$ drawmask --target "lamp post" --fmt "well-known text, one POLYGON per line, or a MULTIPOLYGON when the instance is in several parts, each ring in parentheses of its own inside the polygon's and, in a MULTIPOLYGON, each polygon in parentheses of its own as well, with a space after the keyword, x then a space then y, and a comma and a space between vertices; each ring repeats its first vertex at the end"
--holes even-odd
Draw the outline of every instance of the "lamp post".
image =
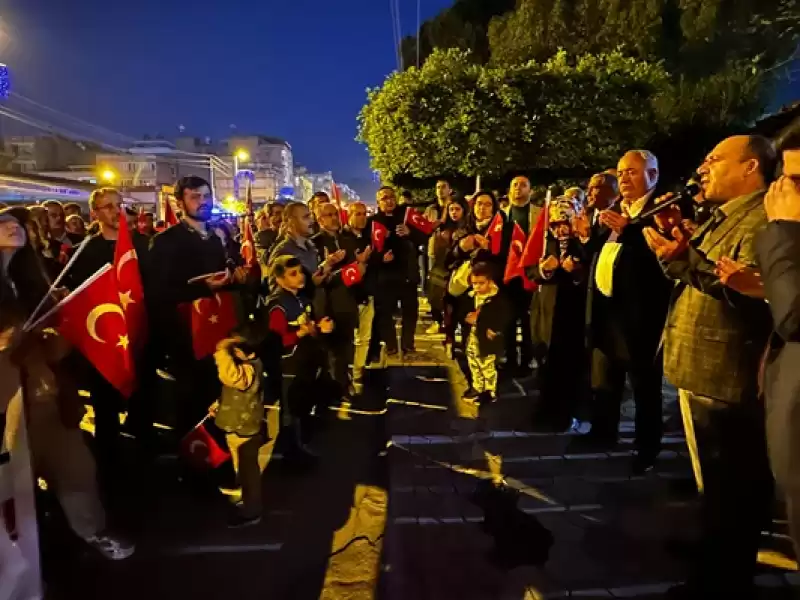
POLYGON ((104 169, 101 173, 101 179, 109 184, 113 183, 116 178, 116 174, 113 170, 109 169, 104 169))
POLYGON ((233 156, 233 163, 234 167, 233 172, 234 196, 237 200, 239 196, 239 186, 238 179, 239 165, 239 161, 245 162, 250 159, 250 155, 246 150, 242 149, 238 149, 233 156))

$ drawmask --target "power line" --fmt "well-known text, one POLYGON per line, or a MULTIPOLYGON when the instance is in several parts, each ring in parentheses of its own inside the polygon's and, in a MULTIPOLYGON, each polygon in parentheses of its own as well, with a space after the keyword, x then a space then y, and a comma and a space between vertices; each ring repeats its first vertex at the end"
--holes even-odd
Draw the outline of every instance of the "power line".
POLYGON ((417 0, 417 23, 416 46, 416 66, 418 70, 420 67, 420 50, 421 28, 421 0, 417 0))
POLYGON ((396 67, 398 71, 401 71, 400 46, 400 42, 398 38, 396 25, 395 0, 389 0, 390 14, 391 21, 396 63, 396 67))

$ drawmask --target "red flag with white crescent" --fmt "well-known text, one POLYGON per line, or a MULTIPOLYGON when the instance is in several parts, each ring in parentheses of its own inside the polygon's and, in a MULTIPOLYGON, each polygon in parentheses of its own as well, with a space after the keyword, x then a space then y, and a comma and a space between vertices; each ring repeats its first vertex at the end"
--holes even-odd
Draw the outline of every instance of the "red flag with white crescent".
POLYGON ((436 226, 435 222, 430 221, 419 211, 412 207, 408 207, 405 214, 404 223, 416 229, 426 235, 430 235, 434 230, 436 226))
POLYGON ((498 209, 487 230, 487 237, 490 242, 490 250, 493 255, 499 255, 502 249, 502 241, 504 225, 504 220, 500 210, 498 209))
POLYGON ((506 284, 515 277, 525 277, 525 271, 521 262, 526 240, 526 236, 519 224, 515 223, 513 228, 503 280, 506 284))
POLYGON ((210 431, 214 426, 208 419, 204 419, 182 439, 180 446, 183 457, 194 467, 198 469, 215 469, 229 460, 231 456, 227 449, 223 448, 223 443, 215 438, 210 431))
POLYGON ((137 217, 137 229, 139 233, 143 235, 147 233, 147 219, 145 211, 143 206, 140 206, 137 217))
MULTIPOLYGON (((546 204, 539 214, 537 218, 536 222, 526 243, 520 263, 523 272, 528 267, 538 264, 544 255, 545 249, 545 238, 548 227, 548 205, 546 204)), ((539 287, 535 282, 531 282, 525 278, 527 290, 534 290, 539 287)))
POLYGON ((234 300, 231 292, 219 291, 212 296, 197 299, 192 302, 182 303, 178 307, 190 329, 192 340, 194 357, 199 360, 214 353, 219 342, 229 336, 237 324, 237 319, 234 300))
POLYGON ((384 225, 376 220, 372 220, 372 224, 371 239, 373 248, 378 252, 383 252, 386 239, 389 234, 388 228, 384 225))
POLYGON ((177 225, 179 221, 172 207, 168 196, 164 195, 164 202, 165 205, 164 210, 164 220, 167 227, 177 225))
POLYGON ((62 336, 80 351, 95 368, 126 398, 130 397, 135 387, 135 376, 132 363, 129 332, 124 310, 121 306, 114 266, 107 264, 57 305, 55 327, 62 336))
POLYGON ((135 352, 142 349, 146 340, 147 332, 147 317, 144 299, 144 291, 139 262, 139 258, 133 244, 125 216, 121 214, 119 220, 118 238, 115 246, 114 267, 118 291, 118 301, 124 311, 130 338, 135 352))
POLYGON ((355 261, 341 268, 341 277, 343 282, 346 287, 350 287, 361 282, 363 278, 361 270, 357 261, 355 261))
POLYGON ((242 240, 240 253, 246 267, 251 268, 256 265, 256 255, 254 238, 250 218, 249 216, 244 219, 244 230, 242 236, 242 240))

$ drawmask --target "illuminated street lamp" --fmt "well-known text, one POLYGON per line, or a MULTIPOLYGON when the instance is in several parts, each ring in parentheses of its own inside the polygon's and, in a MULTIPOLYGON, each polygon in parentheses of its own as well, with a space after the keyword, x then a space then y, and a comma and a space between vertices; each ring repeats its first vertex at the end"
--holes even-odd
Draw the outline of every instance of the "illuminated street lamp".
POLYGON ((249 160, 250 156, 248 152, 244 149, 239 149, 234 152, 233 159, 234 168, 233 172, 234 194, 237 199, 239 195, 238 177, 239 167, 239 161, 245 162, 249 160))
POLYGON ((104 169, 101 174, 101 178, 105 181, 109 183, 112 183, 116 178, 116 174, 113 170, 109 169, 104 169))

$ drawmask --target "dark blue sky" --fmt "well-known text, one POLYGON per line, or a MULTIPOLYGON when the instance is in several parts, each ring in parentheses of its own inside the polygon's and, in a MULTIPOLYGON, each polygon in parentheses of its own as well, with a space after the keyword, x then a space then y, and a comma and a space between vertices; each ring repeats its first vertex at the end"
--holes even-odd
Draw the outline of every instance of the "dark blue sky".
MULTIPOLYGON (((240 133, 261 133, 285 138, 292 144, 296 160, 314 170, 333 170, 336 178, 346 182, 370 179, 366 149, 354 141, 357 113, 365 100, 365 88, 378 85, 395 66, 389 0, 0 0, 0 16, 5 33, 0 40, 0 60, 11 67, 15 91, 75 116, 135 137, 145 133, 175 136, 181 123, 190 135, 224 137, 233 123, 240 133)), ((416 0, 400 0, 404 34, 412 33, 416 26, 416 0)), ((422 19, 430 17, 449 5, 453 0, 422 0, 422 19)))

